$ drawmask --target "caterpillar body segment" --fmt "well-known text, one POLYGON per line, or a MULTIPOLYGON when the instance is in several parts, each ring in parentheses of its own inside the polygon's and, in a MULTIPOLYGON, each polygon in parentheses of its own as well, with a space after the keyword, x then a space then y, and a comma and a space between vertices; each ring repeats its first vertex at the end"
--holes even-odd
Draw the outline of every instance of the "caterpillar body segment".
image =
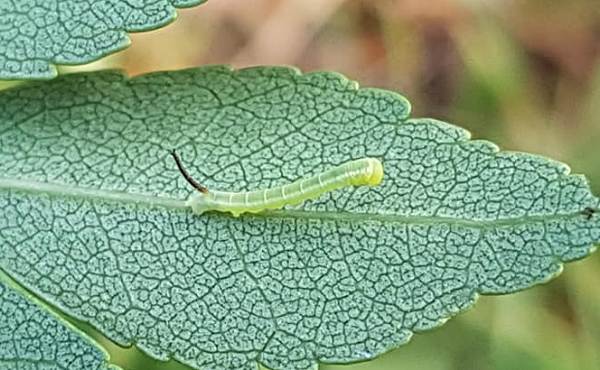
POLYGON ((199 214, 209 211, 229 212, 236 217, 243 213, 257 213, 267 210, 279 209, 289 205, 297 205, 308 199, 315 199, 327 192, 349 186, 377 186, 383 179, 383 167, 380 161, 374 158, 364 158, 350 161, 313 176, 301 179, 288 184, 267 189, 247 192, 230 192, 209 190, 194 180, 183 168, 177 156, 173 150, 171 153, 185 179, 198 191, 193 193, 185 203, 192 208, 193 212, 199 214))

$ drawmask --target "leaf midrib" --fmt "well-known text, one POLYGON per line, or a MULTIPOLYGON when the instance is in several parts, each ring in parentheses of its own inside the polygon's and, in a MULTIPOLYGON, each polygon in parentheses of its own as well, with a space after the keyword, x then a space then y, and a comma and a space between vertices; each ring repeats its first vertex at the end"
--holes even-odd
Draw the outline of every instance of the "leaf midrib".
MULTIPOLYGON (((374 221, 384 223, 395 223, 419 225, 431 225, 448 224, 464 226, 472 228, 487 228, 518 225, 559 220, 566 220, 577 217, 583 217, 580 212, 545 215, 533 215, 510 218, 477 220, 442 216, 406 216, 395 214, 383 214, 348 212, 292 210, 285 209, 273 211, 266 211, 259 214, 241 216, 245 217, 282 218, 309 219, 315 219, 327 221, 334 221, 359 222, 374 221)), ((40 193, 58 197, 95 200, 140 206, 151 208, 162 208, 177 211, 191 211, 187 205, 185 200, 113 190, 96 189, 53 183, 18 179, 0 178, 0 190, 7 190, 38 194, 40 193)))

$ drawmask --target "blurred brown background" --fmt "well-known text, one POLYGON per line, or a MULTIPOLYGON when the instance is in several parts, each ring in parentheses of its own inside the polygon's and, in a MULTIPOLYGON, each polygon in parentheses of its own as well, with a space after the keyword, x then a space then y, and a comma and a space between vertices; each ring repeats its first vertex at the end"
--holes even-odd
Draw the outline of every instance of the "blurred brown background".
MULTIPOLYGON (((413 103, 414 116, 430 116, 446 120, 471 130, 474 137, 494 141, 505 149, 531 152, 546 155, 570 164, 574 172, 586 174, 596 194, 600 195, 600 10, 599 0, 462 0, 404 0, 390 1, 346 0, 210 0, 205 5, 180 11, 176 22, 160 30, 132 35, 132 45, 129 49, 77 70, 116 67, 124 68, 130 75, 211 64, 230 64, 236 67, 276 64, 295 65, 304 71, 321 70, 337 71, 365 86, 380 87, 401 92, 413 103)), ((438 330, 416 335, 410 343, 373 361, 346 366, 322 366, 326 369, 368 370, 373 369, 562 369, 585 370, 600 369, 600 257, 595 255, 585 261, 569 264, 561 277, 547 285, 509 296, 481 298, 474 309, 455 318, 438 330)), ((138 363, 131 368, 149 368, 150 364, 138 363)))

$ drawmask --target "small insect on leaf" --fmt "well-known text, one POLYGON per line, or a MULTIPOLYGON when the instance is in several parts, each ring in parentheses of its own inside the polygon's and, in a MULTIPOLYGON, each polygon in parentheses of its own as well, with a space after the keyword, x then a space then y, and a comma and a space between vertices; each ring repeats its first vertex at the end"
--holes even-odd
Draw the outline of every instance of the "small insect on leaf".
POLYGON ((593 217, 594 214, 598 212, 598 210, 594 208, 590 207, 586 207, 581 213, 582 215, 586 216, 586 219, 589 220, 593 217))
POLYGON ((308 199, 314 199, 325 193, 347 186, 375 186, 381 183, 383 176, 383 167, 380 161, 374 158, 363 158, 347 162, 320 173, 307 178, 297 180, 292 183, 267 189, 245 192, 210 191, 191 177, 184 168, 174 149, 171 154, 175 161, 179 170, 189 184, 199 191, 194 193, 187 202, 194 212, 199 214, 208 211, 229 212, 236 217, 243 213, 258 213, 266 210, 283 208, 288 205, 297 205, 308 199))

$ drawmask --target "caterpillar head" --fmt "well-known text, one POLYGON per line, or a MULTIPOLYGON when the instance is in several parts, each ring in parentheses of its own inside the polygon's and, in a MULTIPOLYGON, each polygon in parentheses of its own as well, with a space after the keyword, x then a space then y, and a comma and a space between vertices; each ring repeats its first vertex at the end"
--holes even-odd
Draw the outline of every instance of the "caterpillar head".
POLYGON ((376 186, 380 184, 383 178, 383 166, 381 162, 377 159, 372 158, 370 161, 369 172, 369 176, 366 180, 366 184, 370 186, 376 186))
POLYGON ((382 164, 378 159, 372 158, 367 158, 353 162, 361 167, 358 169, 358 173, 350 179, 350 183, 355 186, 376 186, 380 184, 382 180, 383 176, 383 168, 382 164))

